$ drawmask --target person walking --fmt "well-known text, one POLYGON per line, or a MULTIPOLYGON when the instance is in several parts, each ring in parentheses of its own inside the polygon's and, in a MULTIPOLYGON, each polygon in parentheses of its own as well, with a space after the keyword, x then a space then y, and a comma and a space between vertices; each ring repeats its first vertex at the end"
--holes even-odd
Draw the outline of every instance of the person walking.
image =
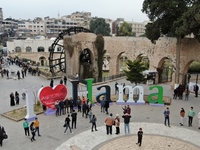
POLYGON ((18 69, 17 74, 19 80, 20 78, 20 73, 18 69))
POLYGON ((130 134, 130 126, 129 126, 131 115, 130 115, 127 113, 126 113, 121 117, 124 118, 124 134, 126 135, 127 132, 125 131, 128 130, 128 134, 130 134))
POLYGON ((120 132, 120 121, 119 114, 116 114, 115 123, 116 131, 115 135, 116 133, 118 135, 120 132))
POLYGON ((34 127, 34 122, 32 122, 30 126, 30 128, 32 136, 30 140, 31 140, 31 142, 35 141, 35 131, 36 131, 34 127))
POLYGON ((199 86, 196 84, 194 85, 195 97, 198 97, 199 86))
POLYGON ((4 134, 6 134, 4 127, 0 125, 0 146, 4 146, 3 145, 4 134))
POLYGON ((106 128, 107 135, 111 134, 112 136, 112 126, 114 123, 114 118, 112 117, 113 115, 114 114, 110 113, 110 117, 109 115, 105 120, 106 128))
POLYGON ((138 137, 138 142, 136 144, 140 146, 141 146, 142 142, 143 133, 142 128, 139 128, 138 135, 137 133, 138 137))
POLYGON ((200 129, 200 111, 197 116, 198 118, 198 129, 200 129))
POLYGON ((74 126, 75 130, 76 128, 77 118, 77 114, 74 109, 71 115, 72 119, 72 130, 74 126))
POLYGON ((38 136, 41 136, 39 130, 39 123, 38 118, 35 118, 34 124, 35 130, 35 132, 39 133, 38 134, 38 136))
POLYGON ((91 108, 88 114, 89 118, 89 123, 91 123, 93 117, 93 113, 91 108))
POLYGON ((190 92, 188 88, 188 86, 185 91, 185 100, 189 100, 189 96, 190 92))
POLYGON ((64 125, 65 129, 64 133, 65 135, 68 128, 69 128, 71 134, 73 134, 73 133, 70 126, 70 121, 71 121, 69 117, 71 116, 69 115, 68 115, 65 120, 65 124, 64 125))
POLYGON ((105 103, 104 106, 106 114, 109 114, 108 110, 109 106, 109 101, 105 99, 105 103))
POLYGON ((194 110, 193 111, 193 107, 191 107, 188 113, 188 126, 191 127, 192 126, 193 118, 195 115, 196 114, 194 110))
POLYGON ((167 120, 168 122, 168 127, 170 127, 170 120, 169 119, 170 111, 168 107, 167 108, 164 112, 163 115, 164 113, 164 118, 165 118, 164 122, 165 126, 167 126, 166 123, 167 120))
POLYGON ((64 79, 64 84, 66 87, 67 83, 67 77, 65 75, 63 81, 64 79))
POLYGON ((60 81, 60 84, 63 84, 63 79, 61 77, 60 81))
POLYGON ((115 86, 115 94, 119 93, 118 92, 118 83, 116 81, 115 86))
POLYGON ((23 126, 25 133, 26 136, 30 136, 29 129, 29 124, 26 118, 24 118, 23 126))
POLYGON ((105 98, 103 97, 101 101, 101 112, 103 112, 104 114, 105 110, 105 98))
POLYGON ((54 81, 52 78, 50 81, 50 85, 53 89, 54 81))
POLYGON ((87 106, 86 102, 83 102, 82 109, 82 117, 84 117, 84 115, 87 119, 87 106))
POLYGON ((180 126, 183 126, 184 116, 185 116, 185 112, 184 108, 181 108, 180 115, 181 118, 180 119, 181 121, 180 126))
POLYGON ((96 127, 96 123, 97 119, 95 115, 93 115, 91 121, 92 125, 91 129, 92 133, 94 131, 93 128, 95 128, 95 131, 98 131, 96 127))

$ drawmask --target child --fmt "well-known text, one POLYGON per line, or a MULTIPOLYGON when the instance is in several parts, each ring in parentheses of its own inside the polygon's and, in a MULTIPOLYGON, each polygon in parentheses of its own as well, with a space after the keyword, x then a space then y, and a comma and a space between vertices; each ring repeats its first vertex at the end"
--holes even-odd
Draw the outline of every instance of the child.
POLYGON ((138 142, 135 144, 139 144, 139 146, 141 146, 143 133, 142 128, 139 128, 138 135, 138 142))
POLYGON ((89 116, 89 123, 91 123, 93 115, 91 108, 88 114, 89 116))

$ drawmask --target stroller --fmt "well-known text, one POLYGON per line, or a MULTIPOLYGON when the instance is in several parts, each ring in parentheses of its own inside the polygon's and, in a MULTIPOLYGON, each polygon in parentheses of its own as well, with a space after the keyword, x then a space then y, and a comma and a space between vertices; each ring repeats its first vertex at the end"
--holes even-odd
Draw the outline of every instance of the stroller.
POLYGON ((23 91, 22 95, 22 99, 26 99, 26 95, 23 91))

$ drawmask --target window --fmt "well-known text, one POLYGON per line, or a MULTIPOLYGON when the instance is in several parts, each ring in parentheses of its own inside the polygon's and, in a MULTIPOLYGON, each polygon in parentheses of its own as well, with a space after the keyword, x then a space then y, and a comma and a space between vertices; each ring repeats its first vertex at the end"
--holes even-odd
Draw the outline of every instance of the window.
POLYGON ((61 47, 57 47, 57 51, 61 51, 63 49, 61 47))
POLYGON ((37 52, 44 52, 45 48, 44 50, 44 47, 40 46, 40 48, 39 46, 37 50, 39 51, 37 52))
POLYGON ((26 52, 31 52, 32 50, 33 49, 29 46, 27 47, 26 48, 26 52))
POLYGON ((19 46, 15 48, 15 52, 21 52, 21 46, 20 48, 19 46))

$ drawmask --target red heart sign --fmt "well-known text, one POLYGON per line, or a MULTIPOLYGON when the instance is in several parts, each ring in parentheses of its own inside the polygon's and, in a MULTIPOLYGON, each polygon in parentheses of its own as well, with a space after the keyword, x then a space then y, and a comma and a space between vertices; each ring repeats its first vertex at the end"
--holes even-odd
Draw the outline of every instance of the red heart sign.
POLYGON ((52 88, 49 86, 44 87, 40 90, 38 94, 39 96, 39 98, 42 103, 43 104, 47 107, 52 109, 55 110, 55 103, 57 100, 60 101, 64 100, 66 98, 67 94, 67 88, 62 84, 57 85, 56 87, 52 88))

